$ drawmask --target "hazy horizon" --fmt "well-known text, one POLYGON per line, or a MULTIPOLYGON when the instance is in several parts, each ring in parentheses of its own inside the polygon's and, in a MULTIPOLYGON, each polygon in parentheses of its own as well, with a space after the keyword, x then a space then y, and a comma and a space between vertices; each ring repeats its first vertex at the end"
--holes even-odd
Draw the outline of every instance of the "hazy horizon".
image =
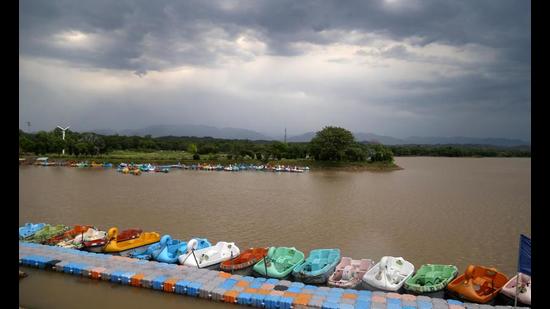
POLYGON ((35 131, 70 125, 75 131, 137 129, 150 126, 187 124, 248 129, 272 136, 281 136, 286 126, 288 136, 319 130, 326 125, 340 126, 355 132, 362 132, 401 138, 412 136, 455 136, 531 140, 531 28, 530 1, 481 1, 459 2, 385 0, 340 2, 284 1, 139 1, 125 2, 47 1, 21 0, 19 12, 19 125, 21 129, 35 131))

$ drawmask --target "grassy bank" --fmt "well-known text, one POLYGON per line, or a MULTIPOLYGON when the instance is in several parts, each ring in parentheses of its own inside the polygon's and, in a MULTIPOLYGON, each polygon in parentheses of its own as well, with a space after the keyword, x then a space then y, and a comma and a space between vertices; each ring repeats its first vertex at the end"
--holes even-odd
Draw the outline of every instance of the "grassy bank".
MULTIPOLYGON (((229 159, 226 154, 206 155, 201 155, 200 160, 193 160, 191 153, 179 151, 162 151, 148 152, 126 151, 114 151, 107 154, 92 156, 76 156, 56 154, 43 155, 51 160, 61 160, 86 161, 99 163, 106 162, 117 164, 124 162, 166 164, 174 164, 179 162, 187 165, 201 163, 219 164, 226 165, 237 163, 258 164, 284 165, 297 166, 308 166, 314 170, 323 169, 345 170, 356 171, 366 170, 373 171, 385 171, 403 169, 393 163, 383 162, 346 162, 348 161, 333 162, 297 159, 270 160, 266 161, 246 158, 242 159, 229 159)), ((26 156, 30 159, 33 158, 26 156)))

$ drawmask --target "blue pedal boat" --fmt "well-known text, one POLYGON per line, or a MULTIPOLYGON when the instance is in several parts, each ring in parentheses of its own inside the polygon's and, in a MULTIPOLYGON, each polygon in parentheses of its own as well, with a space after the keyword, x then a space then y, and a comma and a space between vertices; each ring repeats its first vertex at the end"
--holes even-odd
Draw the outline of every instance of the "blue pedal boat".
POLYGON ((46 224, 44 223, 32 224, 34 223, 25 223, 25 225, 19 228, 19 237, 20 239, 24 239, 29 237, 33 235, 40 230, 46 226, 46 224))
POLYGON ((341 256, 339 249, 314 249, 303 263, 296 266, 292 273, 295 279, 303 282, 307 284, 322 284, 326 282, 331 274, 335 271, 336 266, 340 262, 341 256))
MULTIPOLYGON (((160 262, 169 263, 174 264, 178 262, 178 257, 183 254, 187 252, 187 244, 188 242, 176 239, 172 239, 169 235, 164 235, 161 239, 162 248, 158 254, 153 258, 160 262)), ((201 238, 197 238, 197 249, 201 249, 206 248, 213 245, 206 239, 201 238)))

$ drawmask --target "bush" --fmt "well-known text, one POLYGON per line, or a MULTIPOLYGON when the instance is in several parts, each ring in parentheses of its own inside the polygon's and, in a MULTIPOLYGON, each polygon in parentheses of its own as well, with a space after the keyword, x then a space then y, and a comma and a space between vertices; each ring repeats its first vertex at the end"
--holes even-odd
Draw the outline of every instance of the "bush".
POLYGON ((193 156, 193 160, 200 160, 200 155, 197 153, 196 152, 193 156))

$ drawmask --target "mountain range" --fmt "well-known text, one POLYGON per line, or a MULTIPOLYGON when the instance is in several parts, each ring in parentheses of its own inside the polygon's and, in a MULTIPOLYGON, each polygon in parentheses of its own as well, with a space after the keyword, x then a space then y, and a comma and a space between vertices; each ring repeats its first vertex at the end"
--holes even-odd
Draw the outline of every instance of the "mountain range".
MULTIPOLYGON (((184 136, 209 137, 227 139, 270 140, 282 140, 282 137, 275 137, 251 130, 238 128, 220 128, 203 125, 188 125, 158 125, 137 129, 128 129, 119 131, 100 129, 91 131, 100 134, 109 135, 113 134, 126 135, 130 136, 135 135, 140 136, 151 135, 152 137, 169 136, 184 136)), ((530 145, 530 143, 519 139, 497 138, 478 138, 457 136, 453 137, 425 137, 413 136, 405 138, 398 138, 371 133, 353 132, 356 140, 362 142, 376 142, 387 145, 422 144, 430 145, 441 144, 455 144, 488 145, 506 147, 510 147, 524 145, 530 145)), ((315 136, 315 132, 308 132, 306 133, 287 137, 287 142, 308 142, 315 136)))

